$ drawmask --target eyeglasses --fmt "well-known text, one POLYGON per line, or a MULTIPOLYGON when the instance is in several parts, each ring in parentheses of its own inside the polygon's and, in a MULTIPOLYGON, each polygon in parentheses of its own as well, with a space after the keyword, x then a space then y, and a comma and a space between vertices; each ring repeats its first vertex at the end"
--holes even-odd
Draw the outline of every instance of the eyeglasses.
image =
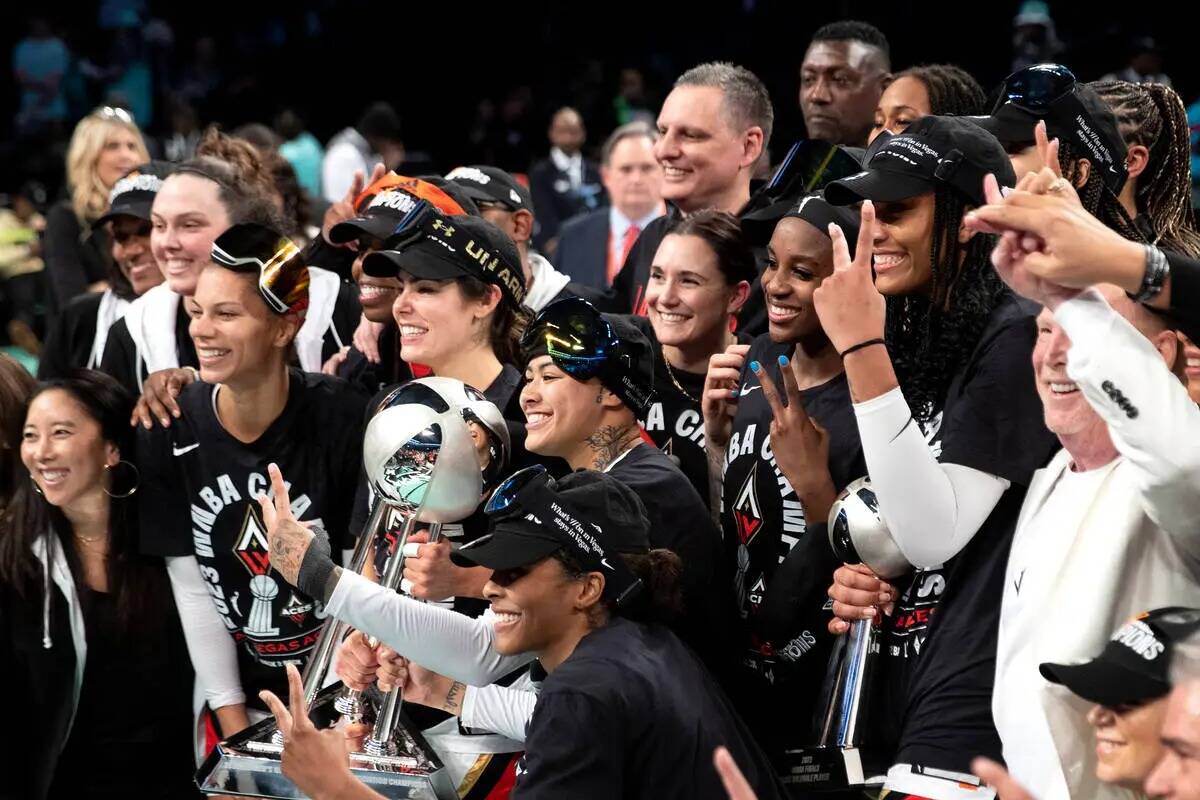
POLYGON ((212 258, 214 262, 238 272, 257 271, 257 289, 270 308, 280 315, 306 307, 309 281, 308 270, 300 257, 300 249, 287 237, 280 237, 269 229, 258 225, 239 225, 224 234, 212 246, 212 258), (262 251, 263 238, 268 235, 277 236, 271 254, 265 259, 257 255, 237 256, 235 252, 262 251))
POLYGON ((529 326, 522 338, 522 350, 527 354, 543 346, 555 366, 576 380, 585 381, 596 378, 618 395, 627 406, 639 413, 649 407, 654 388, 641 386, 634 379, 634 359, 630 349, 632 345, 619 339, 611 325, 589 301, 572 297, 556 301, 542 310, 529 326))
POLYGON ((641 592, 642 583, 619 556, 610 559, 594 533, 600 528, 589 522, 556 492, 557 484, 543 465, 535 465, 514 473, 495 490, 485 505, 485 515, 496 518, 505 518, 522 514, 555 535, 586 571, 601 572, 606 578, 604 594, 614 600, 618 606, 626 606, 641 592))
POLYGON ((1067 67, 1057 64, 1037 64, 1017 71, 1007 77, 1001 87, 1000 96, 992 112, 994 114, 1001 106, 1010 103, 1039 115, 1044 115, 1054 103, 1073 92, 1077 84, 1077 78, 1067 67))

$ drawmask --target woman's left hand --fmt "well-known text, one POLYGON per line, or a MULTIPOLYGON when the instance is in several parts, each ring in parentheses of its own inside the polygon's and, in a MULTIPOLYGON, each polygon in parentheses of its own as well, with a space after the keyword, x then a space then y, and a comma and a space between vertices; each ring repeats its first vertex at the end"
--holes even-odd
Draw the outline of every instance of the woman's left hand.
POLYGON ((760 362, 751 362, 751 368, 758 379, 773 416, 770 426, 770 447, 779 467, 803 504, 806 517, 814 522, 824 522, 837 495, 828 467, 829 449, 829 434, 806 413, 791 365, 784 355, 779 360, 785 404, 773 380, 760 362))
POLYGON ((884 335, 886 308, 885 299, 875 287, 872 267, 873 253, 874 208, 870 201, 864 201, 861 210, 861 220, 855 256, 851 259, 845 237, 840 227, 834 224, 830 224, 830 237, 832 241, 834 273, 824 279, 813 295, 814 305, 824 330, 836 350, 840 353, 855 345, 884 335))
POLYGON ((301 677, 295 666, 289 663, 286 667, 289 687, 289 709, 271 691, 262 691, 259 695, 274 715, 284 741, 281 763, 282 773, 306 795, 315 798, 340 798, 346 789, 355 782, 349 767, 347 738, 343 731, 336 729, 318 730, 309 717, 301 677))
POLYGON ((263 523, 268 535, 268 549, 270 565, 277 571, 293 586, 297 585, 300 568, 305 554, 315 535, 307 526, 296 520, 292 513, 287 488, 278 466, 272 462, 268 468, 272 488, 271 497, 264 493, 258 498, 263 517, 263 523))

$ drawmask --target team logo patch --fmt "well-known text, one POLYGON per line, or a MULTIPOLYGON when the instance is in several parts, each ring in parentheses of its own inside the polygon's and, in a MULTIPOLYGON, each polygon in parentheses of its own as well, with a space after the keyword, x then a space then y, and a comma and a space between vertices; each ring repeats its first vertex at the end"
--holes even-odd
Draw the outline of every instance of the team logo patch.
POLYGON ((235 550, 238 557, 252 576, 266 575, 270 570, 268 537, 265 530, 254 511, 254 504, 248 504, 241 531, 236 541, 235 550))
POLYGON ((310 612, 314 610, 314 603, 303 599, 297 593, 293 591, 287 603, 282 610, 282 613, 293 621, 296 625, 302 625, 310 612))
POLYGON ((747 478, 739 490, 734 503, 733 512, 737 533, 740 541, 743 545, 749 545, 762 527, 763 522, 755 487, 758 465, 756 461, 747 478))

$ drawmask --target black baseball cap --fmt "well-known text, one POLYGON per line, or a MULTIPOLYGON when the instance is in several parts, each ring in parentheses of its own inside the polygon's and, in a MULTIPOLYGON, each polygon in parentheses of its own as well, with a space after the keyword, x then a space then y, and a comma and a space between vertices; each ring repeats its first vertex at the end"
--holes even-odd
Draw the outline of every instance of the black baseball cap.
POLYGON ((109 196, 109 210, 92 224, 94 229, 119 216, 130 216, 139 219, 149 221, 154 200, 164 181, 176 168, 172 162, 152 161, 133 168, 114 184, 109 196))
POLYGON ((654 351, 647 336, 625 316, 601 313, 588 301, 575 297, 567 297, 548 304, 531 322, 522 338, 523 361, 526 365, 538 356, 548 355, 556 366, 577 380, 584 381, 597 377, 603 386, 616 394, 629 409, 640 415, 648 409, 654 394, 654 351))
MULTIPOLYGON (((546 480, 546 487, 560 507, 566 508, 568 514, 584 524, 594 536, 585 544, 571 539, 566 526, 559 527, 550 520, 535 516, 534 510, 546 517, 553 511, 542 511, 518 502, 488 513, 489 533, 462 546, 450 556, 458 566, 481 566, 497 570, 511 569, 532 564, 562 549, 572 552, 582 544, 598 561, 613 553, 643 554, 650 550, 649 532, 650 524, 643 504, 635 492, 610 475, 592 470, 579 470, 557 480, 546 480)), ((487 505, 492 509, 497 496, 509 491, 508 484, 530 470, 522 470, 500 486, 487 505)))
MULTIPOLYGON (((390 238, 406 215, 415 209, 419 201, 425 200, 446 216, 456 216, 470 213, 450 192, 426 180, 389 173, 365 188, 355 201, 356 216, 332 226, 329 232, 330 243, 339 245, 354 241, 364 234, 385 242, 390 238)), ((478 210, 472 203, 471 207, 477 214, 478 210)))
POLYGON ((1092 88, 1078 81, 1070 70, 1059 64, 1038 64, 1020 70, 1009 76, 1001 86, 999 98, 990 116, 966 118, 992 133, 1006 147, 1031 145, 1034 141, 1034 128, 1039 120, 1045 120, 1048 136, 1070 144, 1098 170, 1106 185, 1114 194, 1120 191, 1127 177, 1125 162, 1127 148, 1112 109, 1092 88))
POLYGON ((419 235, 396 250, 380 250, 365 256, 362 265, 363 273, 376 277, 395 277, 401 270, 419 279, 444 280, 473 277, 499 287, 505 300, 518 309, 524 299, 526 287, 520 256, 515 244, 503 231, 480 217, 461 215, 450 217, 440 216, 419 235))
POLYGON ((926 116, 914 122, 903 133, 894 135, 886 131, 880 133, 866 150, 863 172, 829 183, 823 197, 833 205, 844 206, 864 200, 894 202, 931 192, 939 185, 951 186, 975 206, 984 205, 983 179, 986 174, 993 173, 1001 186, 1015 186, 1015 175, 1006 151, 994 136, 964 117, 926 116))
POLYGON ((492 204, 499 204, 511 211, 525 209, 533 213, 534 209, 531 195, 528 189, 509 173, 496 167, 481 165, 475 165, 456 168, 445 175, 447 181, 460 185, 469 197, 477 203, 492 204))
POLYGON ((1163 697, 1171 691, 1169 669, 1173 646, 1200 630, 1200 609, 1169 607, 1142 613, 1121 627, 1107 644, 1099 656, 1087 662, 1071 665, 1044 663, 1040 665, 1040 672, 1047 681, 1065 686, 1081 698, 1110 708, 1138 705, 1163 697))
POLYGON ((854 255, 861 221, 859 211, 855 208, 831 205, 818 194, 811 194, 802 198, 784 214, 781 219, 798 218, 807 222, 828 238, 830 224, 836 224, 841 227, 846 239, 851 257, 854 255))

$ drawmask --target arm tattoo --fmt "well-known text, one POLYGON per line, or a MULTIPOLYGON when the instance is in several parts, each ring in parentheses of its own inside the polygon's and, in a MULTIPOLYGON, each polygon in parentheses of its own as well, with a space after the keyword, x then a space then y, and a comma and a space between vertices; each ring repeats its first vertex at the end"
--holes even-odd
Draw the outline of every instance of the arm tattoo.
POLYGON ((461 710, 461 696, 465 689, 465 684, 461 682, 455 681, 448 690, 442 705, 442 710, 452 714, 458 714, 461 710))
POLYGON ((585 439, 587 446, 593 453, 592 469, 602 471, 629 447, 631 443, 640 436, 636 423, 632 428, 628 427, 620 428, 613 425, 603 426, 594 432, 585 439))

